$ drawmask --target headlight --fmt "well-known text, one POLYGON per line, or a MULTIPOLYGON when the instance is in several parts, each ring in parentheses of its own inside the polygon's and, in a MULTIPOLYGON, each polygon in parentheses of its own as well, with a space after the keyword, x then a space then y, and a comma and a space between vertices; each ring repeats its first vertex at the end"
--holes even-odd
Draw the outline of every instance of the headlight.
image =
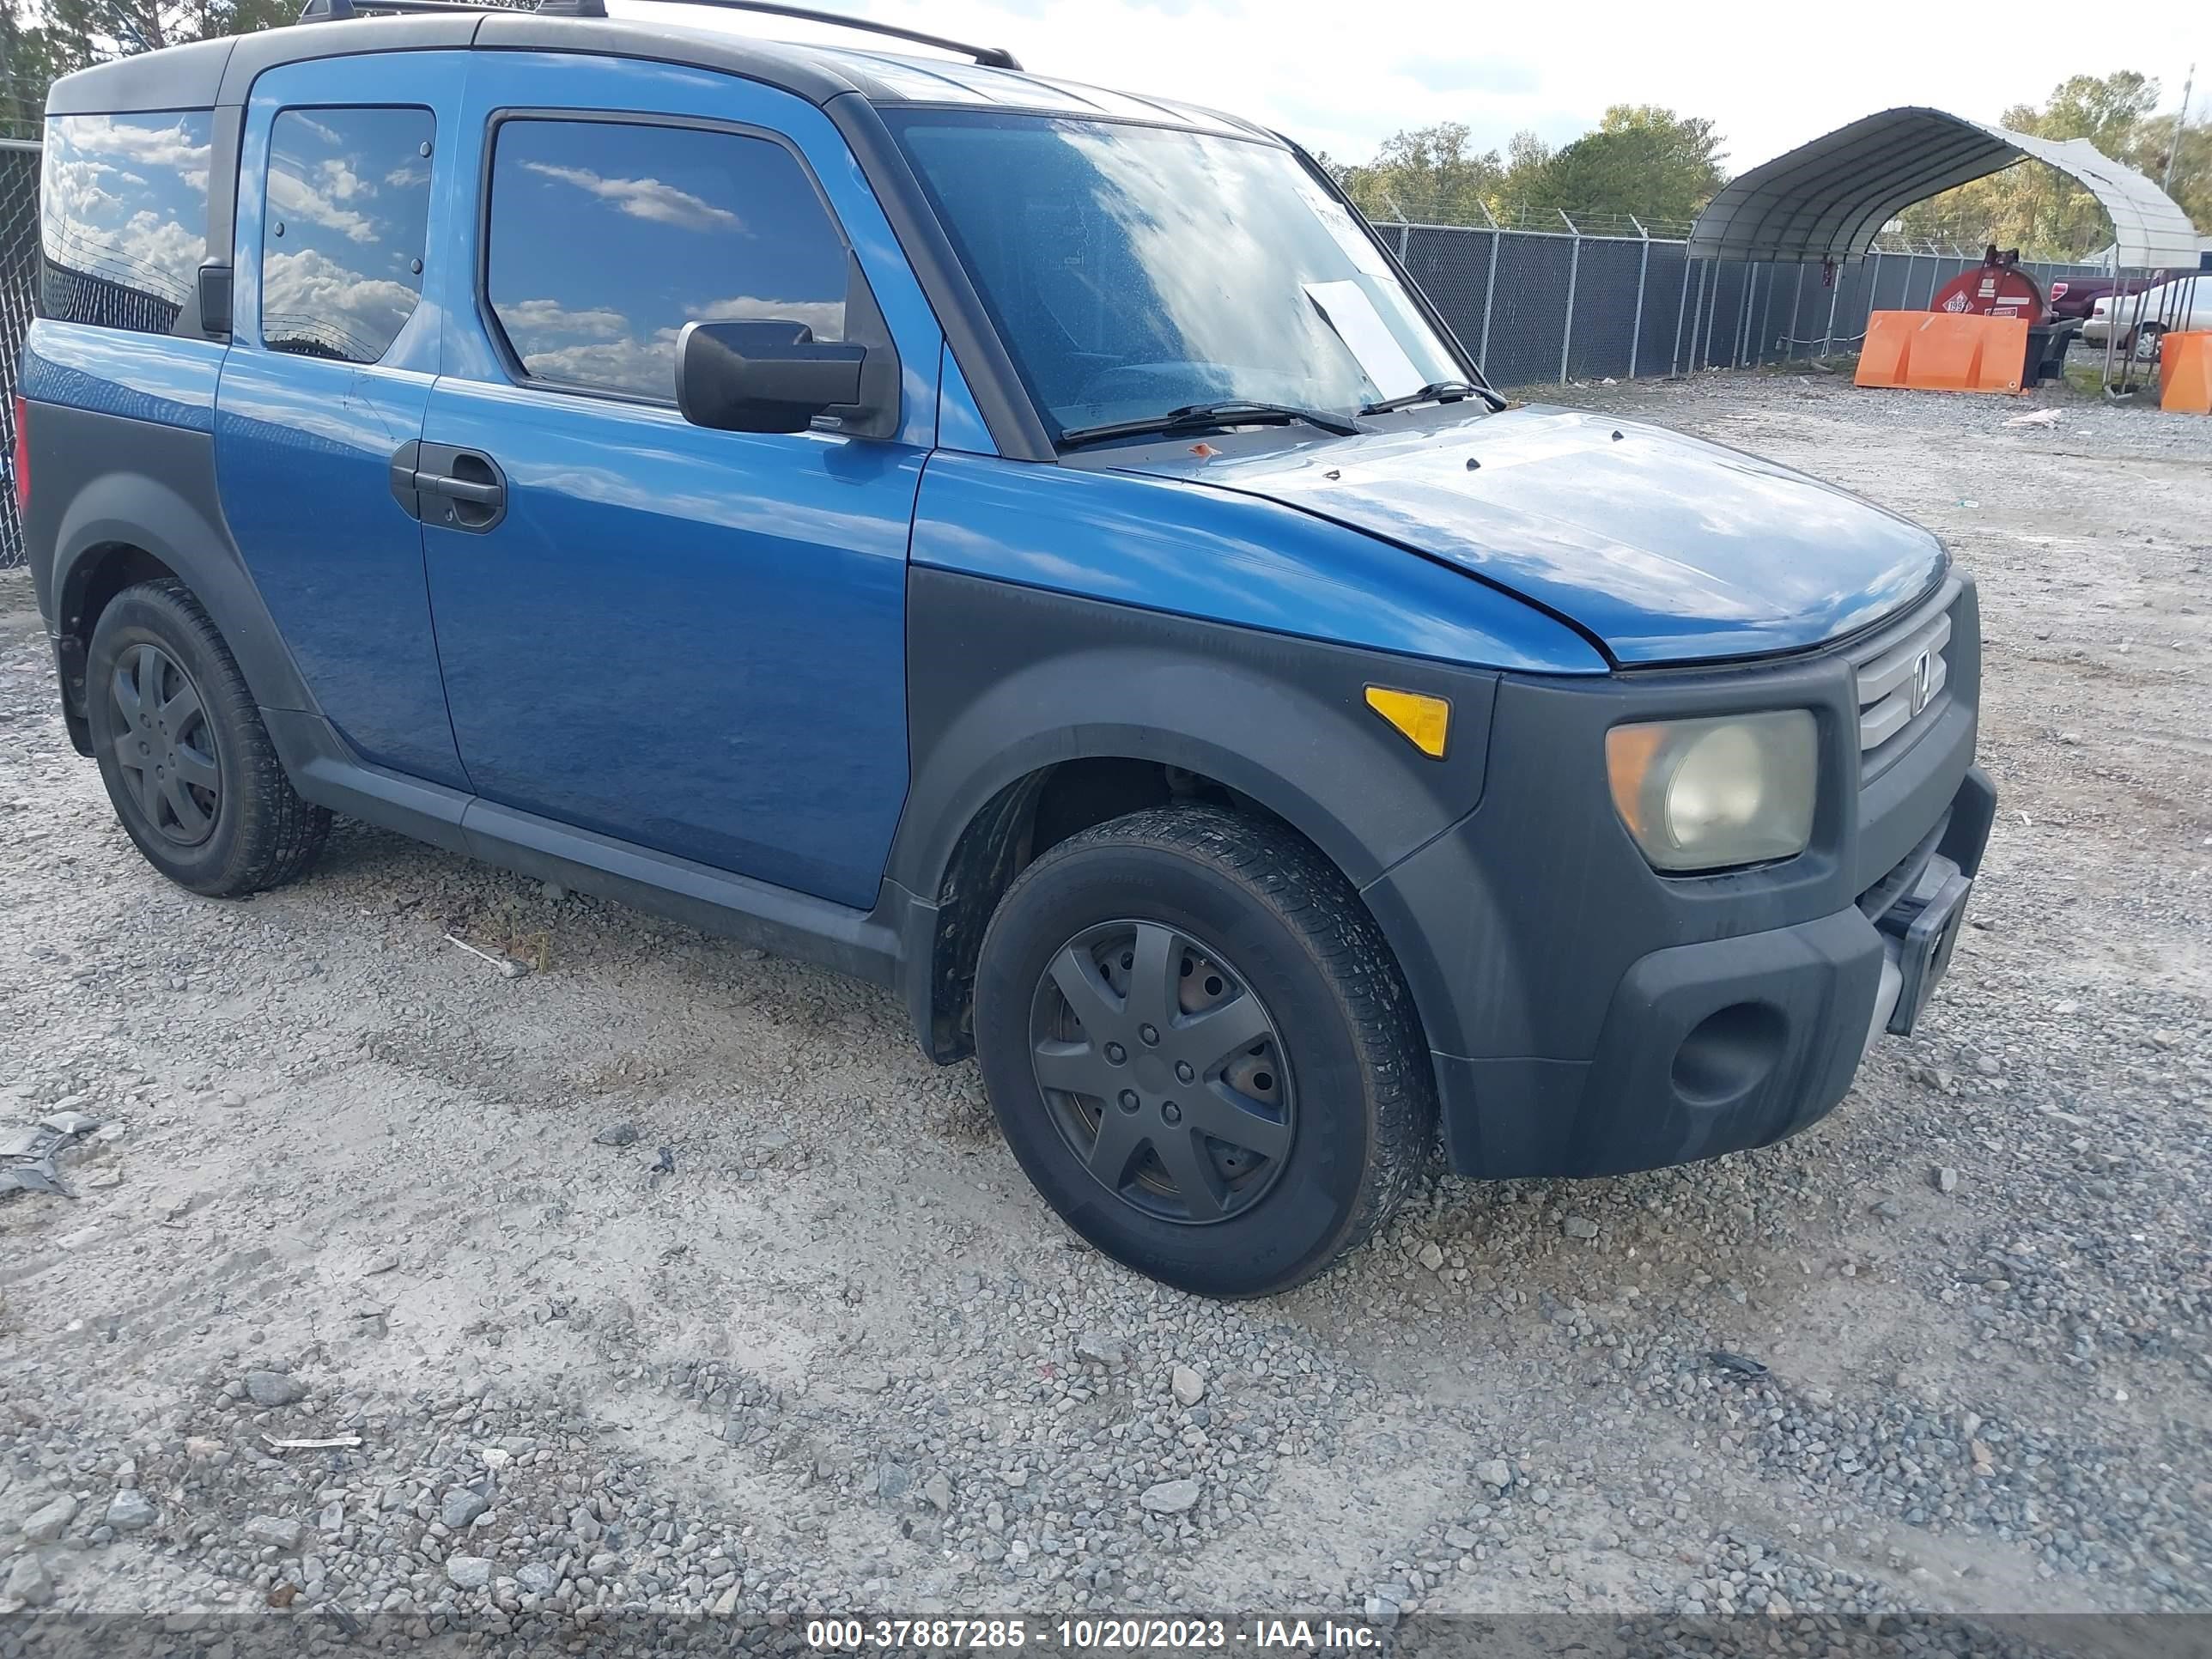
POLYGON ((1681 872, 1711 870, 1785 858, 1802 851, 1808 842, 1815 798, 1818 760, 1815 720, 1808 710, 1788 710, 1735 716, 1632 724, 1613 727, 1607 734, 1607 759, 1613 797, 1622 820, 1650 862, 1662 870, 1681 872))

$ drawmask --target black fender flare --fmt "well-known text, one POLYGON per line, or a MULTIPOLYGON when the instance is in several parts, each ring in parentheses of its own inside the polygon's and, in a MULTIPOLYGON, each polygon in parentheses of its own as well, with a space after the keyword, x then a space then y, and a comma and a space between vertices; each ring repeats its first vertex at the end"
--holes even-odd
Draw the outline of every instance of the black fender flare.
POLYGON ((62 503, 52 534, 53 628, 58 638, 88 647, 90 630, 81 614, 94 573, 109 551, 120 546, 139 549, 173 571, 205 608, 238 662, 257 703, 264 708, 319 712, 223 520, 217 494, 212 438, 209 434, 44 404, 31 428, 36 443, 34 509, 46 500, 62 503))
MULTIPOLYGON (((1359 890, 1468 815, 1481 799, 1497 673, 1151 612, 920 567, 908 579, 909 787, 889 874, 908 894, 949 914, 972 881, 1010 879, 1012 872, 961 867, 971 828, 988 826, 994 810, 1018 810, 1023 786, 1060 763, 1106 757, 1150 762, 1200 775, 1252 801, 1306 837, 1359 890), (1452 706, 1449 741, 1441 760, 1424 755, 1366 704, 1370 684, 1446 698, 1452 706)), ((909 962, 908 1000, 927 1045, 941 1054, 945 1044, 930 1040, 941 964, 909 962)), ((1406 957, 1426 955, 1425 943, 1406 934, 1403 916, 1376 918, 1415 983, 1425 977, 1406 957)))

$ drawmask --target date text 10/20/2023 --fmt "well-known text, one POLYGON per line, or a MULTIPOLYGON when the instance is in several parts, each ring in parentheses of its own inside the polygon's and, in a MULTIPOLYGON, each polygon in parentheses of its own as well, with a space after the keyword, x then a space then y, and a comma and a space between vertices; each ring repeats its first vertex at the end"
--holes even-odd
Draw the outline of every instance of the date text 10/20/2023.
POLYGON ((1180 1652, 1200 1650, 1364 1651, 1381 1646, 1382 1631, 1356 1620, 1295 1618, 1220 1619, 1118 1617, 1052 1618, 933 1616, 912 1618, 827 1618, 807 1621, 804 1634, 808 1647, 831 1651, 988 1651, 1036 1648, 1073 1651, 1180 1652))

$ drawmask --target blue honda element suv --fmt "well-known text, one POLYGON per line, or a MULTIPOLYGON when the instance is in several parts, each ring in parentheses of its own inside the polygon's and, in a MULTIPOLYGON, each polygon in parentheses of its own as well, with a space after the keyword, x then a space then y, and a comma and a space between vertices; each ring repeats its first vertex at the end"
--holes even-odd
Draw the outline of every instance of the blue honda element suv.
POLYGON ((197 894, 238 896, 300 876, 339 813, 884 983, 939 1061, 975 1055, 1008 1143, 1041 1192, 1097 1248, 1173 1285, 1232 1297, 1296 1285, 1371 1235, 1408 1192, 1438 1138, 1451 1169, 1474 1177, 1607 1176, 1771 1143, 1833 1107, 1876 1036, 1908 1033, 1947 964, 1993 813, 1975 750, 1979 659, 1975 589, 1930 534, 1838 489, 1639 422, 1505 402, 1323 171, 1280 136, 1208 111, 1026 76, 1006 53, 906 34, 948 57, 785 45, 550 0, 532 13, 398 0, 314 0, 300 25, 108 63, 57 82, 46 119, 41 304, 22 362, 18 486, 69 729, 149 863, 197 894))

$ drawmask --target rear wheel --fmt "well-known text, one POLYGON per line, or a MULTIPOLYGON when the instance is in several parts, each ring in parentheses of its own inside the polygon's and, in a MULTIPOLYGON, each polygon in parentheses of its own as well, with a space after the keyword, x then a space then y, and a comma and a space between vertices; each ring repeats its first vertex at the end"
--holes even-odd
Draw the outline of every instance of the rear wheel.
POLYGON ((149 863, 180 885, 209 896, 237 896, 289 881, 310 864, 328 835, 330 813, 301 799, 292 788, 234 660, 210 619, 183 583, 168 579, 126 589, 106 605, 95 627, 88 660, 87 714, 100 775, 121 823, 149 863))
POLYGON ((1122 1263, 1181 1288, 1219 1296, 1263 1295, 1302 1283, 1373 1234, 1412 1188, 1434 1125, 1433 1085, 1407 990, 1377 928, 1340 874, 1287 832, 1222 810, 1188 808, 1142 811, 1084 832, 1046 853, 1009 889, 984 939, 976 988, 976 1043, 988 1093, 1009 1144, 1037 1188, 1078 1232, 1122 1263))

